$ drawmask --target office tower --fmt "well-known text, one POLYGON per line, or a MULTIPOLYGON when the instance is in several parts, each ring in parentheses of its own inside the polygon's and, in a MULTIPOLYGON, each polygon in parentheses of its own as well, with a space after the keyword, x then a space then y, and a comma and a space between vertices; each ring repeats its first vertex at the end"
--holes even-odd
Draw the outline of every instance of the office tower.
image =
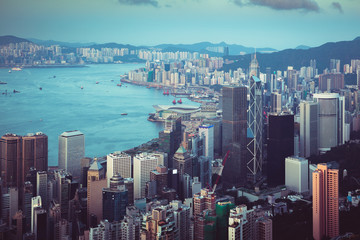
POLYGON ((29 172, 31 167, 34 167, 38 171, 48 171, 48 136, 40 132, 38 132, 35 134, 30 133, 22 137, 22 154, 23 158, 22 167, 22 185, 25 180, 26 176, 29 172))
POLYGON ((168 170, 165 166, 159 165, 158 165, 154 171, 153 169, 150 173, 150 181, 154 181, 156 182, 157 194, 160 196, 162 196, 163 190, 168 187, 168 170))
POLYGON ((208 186, 212 186, 212 162, 210 158, 209 157, 201 156, 198 159, 198 165, 197 170, 198 168, 198 172, 196 175, 194 172, 194 176, 198 176, 201 184, 202 188, 204 188, 208 186))
POLYGON ((285 160, 285 184, 287 188, 288 189, 297 193, 304 193, 309 191, 308 186, 308 160, 304 158, 298 157, 287 157, 285 160))
POLYGON ((343 143, 343 129, 344 111, 343 107, 342 98, 336 93, 324 93, 320 94, 314 94, 314 102, 317 102, 319 105, 319 139, 318 146, 320 152, 329 151, 331 148, 343 143))
POLYGON ((102 199, 103 219, 109 220, 110 222, 115 221, 119 221, 123 219, 123 218, 126 214, 126 207, 128 204, 128 192, 125 188, 125 185, 120 185, 116 187, 118 188, 103 188, 102 193, 102 199))
POLYGON ((318 155, 319 128, 319 104, 315 102, 301 102, 300 105, 300 156, 306 158, 312 155, 318 155))
POLYGON ((172 207, 174 216, 175 226, 178 229, 179 233, 179 240, 186 240, 190 239, 190 207, 187 206, 183 204, 179 200, 175 200, 168 204, 172 207))
POLYGON ((107 181, 105 175, 105 170, 97 160, 95 157, 94 161, 90 167, 88 171, 88 175, 87 200, 87 211, 88 225, 90 225, 90 217, 91 215, 95 215, 97 219, 97 223, 99 223, 103 216, 102 207, 102 201, 99 200, 99 196, 103 195, 102 194, 102 189, 106 187, 107 185, 107 181))
POLYGON ((128 205, 133 205, 134 203, 134 179, 132 178, 126 178, 125 180, 124 178, 124 183, 126 188, 128 191, 128 205))
POLYGON ((335 237, 339 235, 339 169, 332 169, 328 168, 327 163, 317 164, 317 169, 312 173, 313 196, 313 236, 315 240, 320 240, 326 237, 330 238, 335 237))
POLYGON ((1 173, 1 177, 3 186, 10 187, 17 187, 19 190, 22 183, 21 179, 22 159, 22 153, 21 136, 14 134, 7 134, 2 136, 0 140, 0 151, 1 173))
POLYGON ((222 88, 223 102, 223 124, 222 145, 223 143, 222 152, 224 157, 229 150, 230 153, 223 171, 223 179, 224 185, 232 187, 242 185, 245 183, 246 177, 246 155, 247 119, 247 88, 243 86, 226 86, 222 88))
POLYGON ((68 219, 68 210, 70 197, 70 193, 71 187, 70 188, 71 182, 71 176, 65 171, 61 170, 55 172, 56 193, 56 199, 60 205, 61 211, 61 217, 65 219, 68 219))
POLYGON ((63 169, 69 172, 73 177, 75 179, 79 180, 81 176, 81 159, 84 158, 85 152, 85 141, 84 134, 77 130, 72 131, 67 131, 62 133, 59 137, 59 152, 58 156, 59 168, 63 169))
POLYGON ((360 69, 359 67, 356 71, 357 79, 357 84, 359 90, 360 88, 360 69))
POLYGON ((42 172, 37 172, 37 195, 41 197, 42 203, 44 209, 47 209, 47 203, 48 199, 47 195, 47 172, 45 171, 40 171, 42 172))
MULTIPOLYGON (((89 240, 98 240, 127 239, 129 239, 124 236, 127 236, 126 232, 122 230, 126 229, 122 229, 124 225, 120 222, 110 222, 107 220, 103 220, 95 227, 91 227, 89 233, 89 240), (121 235, 123 234, 123 232, 125 233, 125 235, 121 235)), ((129 238, 132 239, 136 239, 134 238, 129 238)))
POLYGON ((252 55, 252 59, 249 66, 249 77, 253 76, 260 77, 260 68, 258 62, 256 58, 256 51, 253 57, 252 55))
POLYGON ((195 194, 201 193, 200 192, 202 188, 202 186, 201 182, 200 182, 198 177, 194 177, 192 183, 192 197, 195 194))
POLYGON ((200 126, 199 127, 199 134, 202 139, 203 137, 203 147, 204 145, 203 151, 203 155, 210 158, 212 161, 214 158, 214 126, 212 125, 204 124, 200 126))
POLYGON ((156 157, 149 154, 145 154, 141 153, 134 156, 133 160, 134 168, 134 199, 140 198, 144 198, 145 196, 145 188, 146 182, 150 181, 150 172, 155 169, 158 164, 158 160, 156 157))
POLYGON ((33 197, 31 203, 31 231, 33 234, 36 230, 35 221, 35 209, 40 208, 42 208, 42 201, 40 196, 35 196, 37 197, 33 197))
POLYGON ((179 148, 174 155, 173 160, 174 165, 174 169, 177 169, 179 178, 179 189, 177 189, 179 193, 180 197, 180 199, 184 199, 185 196, 189 195, 189 191, 188 184, 193 175, 193 171, 192 167, 193 161, 193 157, 186 150, 183 146, 180 146, 179 148), (185 181, 185 180, 189 180, 189 181, 185 181), (186 176, 184 175, 187 174, 186 176))
POLYGON ((338 73, 331 73, 327 74, 320 74, 319 79, 319 90, 324 92, 325 91, 330 92, 333 90, 337 90, 344 89, 344 74, 338 73))
MULTIPOLYGON (((292 66, 288 66, 287 71, 287 85, 289 89, 289 90, 293 91, 296 90, 297 85, 298 75, 297 71, 295 69, 294 70, 292 66)), ((283 89, 281 92, 282 93, 283 89)))
POLYGON ((83 187, 87 187, 87 172, 90 167, 90 164, 92 160, 92 158, 86 157, 81 159, 81 172, 80 183, 81 183, 83 187))
POLYGON ((269 121, 268 130, 268 146, 267 175, 268 185, 273 186, 281 185, 285 184, 285 158, 294 155, 294 115, 284 113, 274 114, 269 114, 268 123, 269 121))
POLYGON ((18 195, 19 197, 18 189, 15 187, 11 187, 7 189, 2 189, 2 192, 0 206, 1 207, 0 211, 1 215, 1 219, 5 222, 8 227, 11 225, 12 218, 16 213, 18 210, 18 195))
POLYGON ((310 67, 312 68, 312 72, 311 76, 315 76, 316 74, 316 60, 315 59, 311 59, 310 62, 310 67))
POLYGON ((45 209, 37 207, 37 208, 34 209, 34 228, 33 232, 35 235, 35 240, 38 240, 47 239, 47 213, 45 209))
POLYGON ((222 119, 219 117, 215 117, 213 118, 207 118, 203 120, 203 124, 206 124, 213 125, 214 131, 214 152, 216 156, 221 156, 222 154, 222 119))
POLYGON ((121 152, 115 152, 107 155, 107 175, 108 183, 112 177, 117 173, 118 173, 124 178, 130 178, 131 176, 132 169, 131 168, 132 163, 131 162, 131 156, 125 153, 121 152))
POLYGON ((18 240, 23 240, 23 234, 27 233, 26 232, 26 228, 25 221, 26 220, 25 216, 21 210, 19 210, 12 218, 12 227, 15 227, 15 231, 16 230, 12 237, 11 235, 11 239, 18 240))
POLYGON ((262 84, 259 78, 255 76, 251 76, 249 82, 249 88, 250 98, 248 114, 248 132, 247 137, 249 138, 247 146, 248 154, 247 167, 249 175, 249 180, 254 182, 260 177, 262 169, 263 155, 263 106, 262 108, 263 95, 262 84))
POLYGON ((281 94, 277 92, 273 92, 272 94, 271 92, 271 112, 280 113, 282 110, 282 96, 281 94))
POLYGON ((24 183, 23 194, 23 198, 22 196, 23 202, 22 209, 26 219, 26 231, 30 231, 31 227, 31 203, 33 195, 33 186, 30 182, 26 182, 24 183))

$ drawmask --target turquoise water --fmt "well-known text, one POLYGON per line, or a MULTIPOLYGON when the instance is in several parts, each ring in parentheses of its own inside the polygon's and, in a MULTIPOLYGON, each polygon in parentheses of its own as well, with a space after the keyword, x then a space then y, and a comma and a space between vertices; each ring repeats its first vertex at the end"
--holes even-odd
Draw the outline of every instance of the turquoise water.
MULTIPOLYGON (((158 136, 158 132, 163 129, 163 124, 146 121, 148 114, 155 111, 152 105, 158 104, 171 105, 174 97, 163 95, 161 90, 126 84, 121 87, 116 86, 120 81, 120 75, 144 66, 143 64, 106 64, 102 65, 90 65, 84 68, 69 68, 25 69, 8 73, 9 69, 0 69, 0 81, 8 83, 0 86, 0 93, 7 91, 8 95, 0 94, 0 134, 13 133, 24 135, 28 133, 42 132, 48 135, 49 161, 49 166, 58 165, 58 137, 62 132, 72 130, 79 130, 85 134, 85 154, 89 157, 104 156, 109 153, 116 151, 125 150, 139 145, 158 136), (21 93, 13 93, 14 89, 21 93), (129 113, 122 117, 121 113, 129 113)), ((184 104, 195 105, 187 99, 182 99, 184 104)))

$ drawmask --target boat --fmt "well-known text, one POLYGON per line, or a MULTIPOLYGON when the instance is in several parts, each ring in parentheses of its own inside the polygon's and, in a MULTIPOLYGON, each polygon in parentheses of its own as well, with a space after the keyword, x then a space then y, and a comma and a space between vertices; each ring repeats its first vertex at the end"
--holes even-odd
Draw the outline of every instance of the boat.
POLYGON ((40 87, 39 90, 42 90, 42 87, 40 87))
POLYGON ((177 103, 182 104, 182 99, 180 98, 181 99, 177 101, 177 103))
POLYGON ((164 89, 163 95, 169 95, 169 90, 165 91, 164 89))
POLYGON ((118 84, 116 85, 120 87, 123 85, 120 83, 118 84))
POLYGON ((121 115, 128 115, 128 113, 121 113, 121 115))
POLYGON ((172 103, 175 105, 176 103, 176 99, 174 99, 172 103))
POLYGON ((8 83, 4 82, 0 81, 0 84, 6 84, 8 83))
POLYGON ((56 78, 55 74, 53 77, 54 78, 56 78))
POLYGON ((14 71, 21 71, 23 69, 16 67, 15 67, 10 70, 14 71))
POLYGON ((14 89, 13 92, 14 93, 19 93, 21 92, 14 89))
POLYGON ((96 84, 99 84, 99 81, 97 81, 96 84))
POLYGON ((83 86, 81 86, 81 89, 83 89, 83 86))
POLYGON ((13 71, 9 70, 8 72, 11 73, 13 71))

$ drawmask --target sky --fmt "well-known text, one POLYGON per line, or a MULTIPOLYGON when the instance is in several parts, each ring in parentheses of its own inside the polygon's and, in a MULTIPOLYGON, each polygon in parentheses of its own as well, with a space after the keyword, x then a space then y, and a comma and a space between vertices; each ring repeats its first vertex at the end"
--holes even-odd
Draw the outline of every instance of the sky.
POLYGON ((354 0, 187 0, 0 0, 0 35, 12 35, 20 37, 71 42, 94 42, 99 43, 114 42, 126 44, 152 46, 164 43, 176 44, 181 43, 187 44, 205 41, 214 43, 225 42, 229 44, 238 44, 250 47, 271 47, 279 50, 304 45, 315 47, 328 42, 345 41, 352 40, 360 35, 360 0, 354 0))

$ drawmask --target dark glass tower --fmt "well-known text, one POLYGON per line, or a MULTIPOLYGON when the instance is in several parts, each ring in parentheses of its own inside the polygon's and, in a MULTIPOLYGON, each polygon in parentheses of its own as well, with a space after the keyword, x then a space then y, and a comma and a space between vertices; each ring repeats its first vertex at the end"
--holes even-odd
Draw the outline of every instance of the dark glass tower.
POLYGON ((269 115, 268 136, 268 146, 267 150, 268 152, 267 169, 268 177, 267 177, 269 186, 274 186, 281 185, 285 184, 285 158, 294 155, 294 115, 289 114, 285 113, 275 114, 269 115))
POLYGON ((119 186, 117 189, 111 188, 104 188, 103 191, 103 218, 108 220, 109 222, 122 220, 123 218, 126 214, 126 207, 128 204, 128 191, 126 190, 124 185, 121 185, 123 186, 119 186))
POLYGON ((223 101, 223 118, 222 122, 223 126, 222 142, 223 146, 223 155, 224 157, 229 150, 230 152, 227 160, 222 174, 225 187, 239 186, 244 184, 246 180, 246 151, 247 117, 247 88, 243 86, 229 86, 227 87, 223 87, 222 91, 223 101))

